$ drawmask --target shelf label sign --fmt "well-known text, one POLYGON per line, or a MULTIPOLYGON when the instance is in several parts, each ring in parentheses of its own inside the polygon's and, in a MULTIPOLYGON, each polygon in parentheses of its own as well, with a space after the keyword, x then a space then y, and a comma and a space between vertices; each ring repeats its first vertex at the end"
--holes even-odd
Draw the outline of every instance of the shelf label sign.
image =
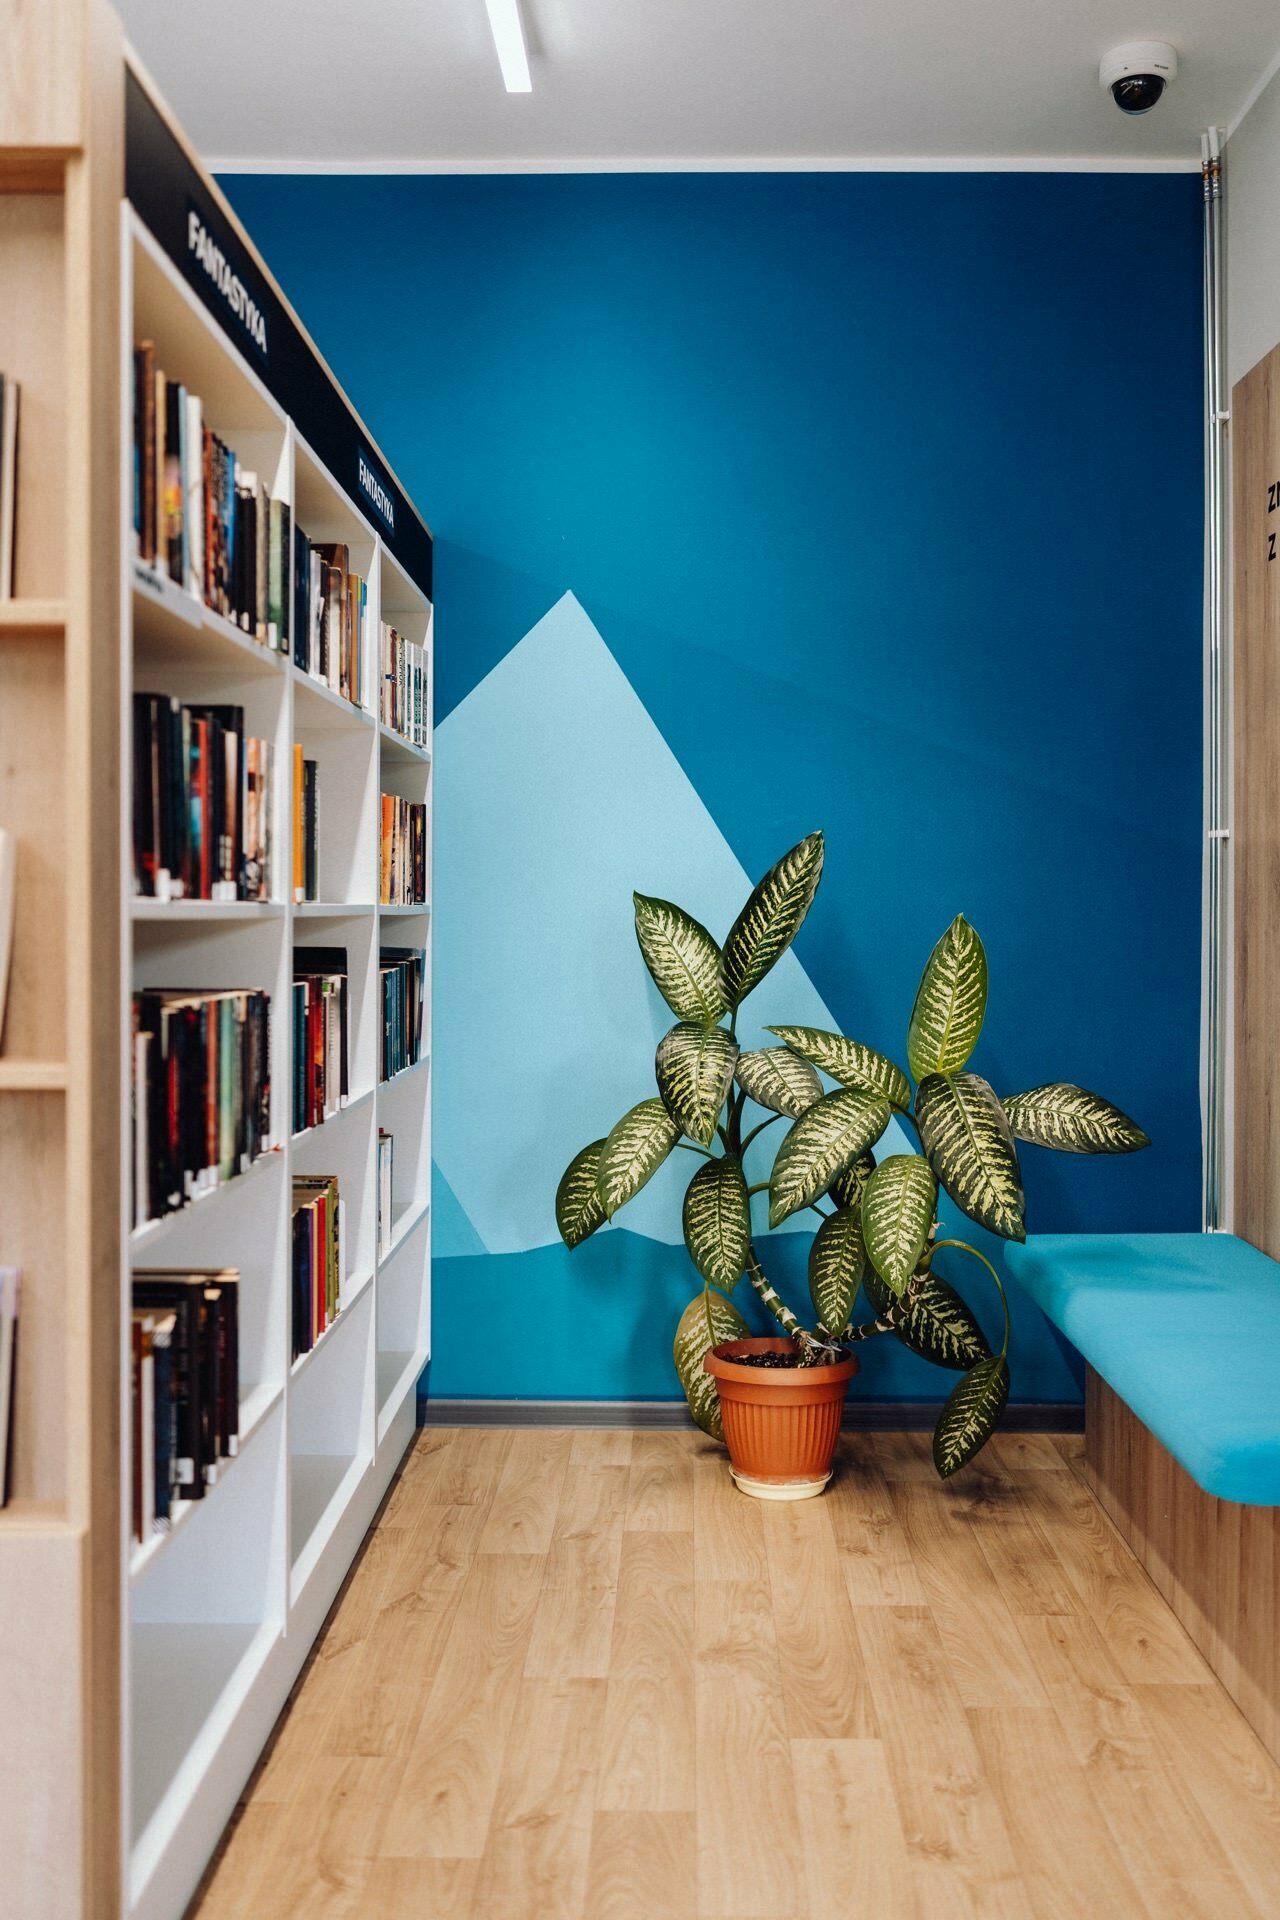
POLYGON ((379 517, 390 532, 395 532, 395 515, 394 500, 378 477, 362 449, 358 454, 358 484, 360 491, 373 507, 379 517))
POLYGON ((262 308, 252 297, 247 287, 220 246, 212 238, 197 208, 187 200, 187 253, 204 271, 233 316, 265 359, 268 353, 266 323, 262 308))

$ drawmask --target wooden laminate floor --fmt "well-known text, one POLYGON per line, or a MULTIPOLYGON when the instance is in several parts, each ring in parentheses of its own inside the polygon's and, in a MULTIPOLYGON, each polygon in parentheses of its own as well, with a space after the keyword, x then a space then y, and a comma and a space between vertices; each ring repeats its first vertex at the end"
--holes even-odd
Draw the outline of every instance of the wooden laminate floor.
POLYGON ((1079 1441, 1002 1435, 956 1484, 935 1480, 924 1435, 846 1435, 836 1479, 823 1499, 790 1506, 757 1503, 732 1488, 721 1452, 693 1433, 427 1430, 420 1434, 191 1911, 206 1920, 800 1920, 1269 1920, 1280 1918, 1280 1774, 1094 1502, 1079 1473, 1079 1441))

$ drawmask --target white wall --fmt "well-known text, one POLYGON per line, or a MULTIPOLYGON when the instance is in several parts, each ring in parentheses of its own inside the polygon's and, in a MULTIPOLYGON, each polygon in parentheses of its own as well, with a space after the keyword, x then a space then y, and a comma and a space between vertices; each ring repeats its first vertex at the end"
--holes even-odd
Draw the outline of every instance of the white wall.
POLYGON ((1228 250, 1228 377, 1232 386, 1280 340, 1280 72, 1276 74, 1240 122, 1227 143, 1226 195, 1228 250))

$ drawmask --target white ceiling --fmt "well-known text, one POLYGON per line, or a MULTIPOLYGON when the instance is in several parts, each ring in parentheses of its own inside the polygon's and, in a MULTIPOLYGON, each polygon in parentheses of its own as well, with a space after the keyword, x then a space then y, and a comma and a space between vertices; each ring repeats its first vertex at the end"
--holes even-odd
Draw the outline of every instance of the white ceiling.
POLYGON ((463 170, 641 166, 840 166, 889 162, 1159 166, 1198 164, 1200 128, 1232 125, 1280 49, 1280 9, 1275 0, 520 0, 532 57, 533 93, 506 95, 481 0, 117 0, 131 41, 206 158, 214 164, 463 170), (1154 36, 1172 41, 1182 62, 1179 80, 1151 116, 1127 121, 1097 85, 1097 59, 1116 42, 1154 36))

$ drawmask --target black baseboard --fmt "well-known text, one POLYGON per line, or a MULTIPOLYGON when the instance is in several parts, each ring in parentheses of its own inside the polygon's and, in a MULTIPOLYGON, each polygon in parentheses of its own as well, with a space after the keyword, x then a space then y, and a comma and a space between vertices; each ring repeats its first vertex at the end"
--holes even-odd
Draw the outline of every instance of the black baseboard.
MULTIPOLYGON (((432 1398, 417 1401, 418 1426, 564 1428, 690 1429, 693 1425, 684 1400, 618 1401, 432 1398)), ((846 1403, 844 1422, 845 1429, 884 1431, 932 1431, 941 1403, 900 1402, 853 1399, 846 1403)), ((1020 1432, 1077 1433, 1084 1431, 1084 1403, 1017 1403, 1009 1405, 1001 1421, 1002 1430, 1020 1432)))

